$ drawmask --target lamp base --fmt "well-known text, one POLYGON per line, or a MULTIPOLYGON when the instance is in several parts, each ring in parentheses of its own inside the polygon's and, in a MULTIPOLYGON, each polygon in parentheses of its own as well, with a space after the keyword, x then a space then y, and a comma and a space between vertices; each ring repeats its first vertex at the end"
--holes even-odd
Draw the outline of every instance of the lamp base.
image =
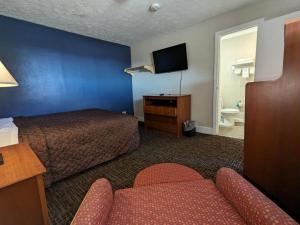
POLYGON ((4 164, 4 162, 3 157, 1 152, 0 154, 0 165, 4 164))

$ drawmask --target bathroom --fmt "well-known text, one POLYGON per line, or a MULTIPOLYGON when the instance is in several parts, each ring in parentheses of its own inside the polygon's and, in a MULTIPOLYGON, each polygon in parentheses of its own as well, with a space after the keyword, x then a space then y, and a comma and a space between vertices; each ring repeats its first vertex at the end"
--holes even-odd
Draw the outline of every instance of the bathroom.
POLYGON ((219 135, 233 138, 244 139, 245 91, 247 83, 254 81, 255 73, 256 43, 257 45, 257 27, 253 27, 223 36, 220 40, 219 76, 218 117, 219 135))

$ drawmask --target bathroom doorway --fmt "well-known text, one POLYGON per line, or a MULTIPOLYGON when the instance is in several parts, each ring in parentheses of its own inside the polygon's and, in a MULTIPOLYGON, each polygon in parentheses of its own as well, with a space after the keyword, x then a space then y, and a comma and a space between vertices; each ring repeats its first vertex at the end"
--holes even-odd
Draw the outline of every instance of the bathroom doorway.
POLYGON ((214 123, 215 131, 217 135, 240 139, 244 139, 245 96, 245 91, 247 83, 255 81, 255 65, 258 29, 258 25, 248 25, 245 27, 240 27, 240 28, 230 32, 224 32, 223 35, 219 33, 216 38, 216 42, 218 49, 218 53, 216 56, 216 62, 217 60, 215 79, 217 79, 215 83, 215 114, 214 123))

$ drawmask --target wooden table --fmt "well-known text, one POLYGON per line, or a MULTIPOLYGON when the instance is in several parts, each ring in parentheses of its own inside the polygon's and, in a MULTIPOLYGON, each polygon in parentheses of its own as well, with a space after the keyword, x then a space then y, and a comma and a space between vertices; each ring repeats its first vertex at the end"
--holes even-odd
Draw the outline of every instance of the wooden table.
POLYGON ((47 171, 30 147, 26 144, 20 144, 16 145, 0 148, 4 160, 4 164, 0 166, 0 225, 49 225, 48 212, 45 194, 43 178, 42 174, 47 171))

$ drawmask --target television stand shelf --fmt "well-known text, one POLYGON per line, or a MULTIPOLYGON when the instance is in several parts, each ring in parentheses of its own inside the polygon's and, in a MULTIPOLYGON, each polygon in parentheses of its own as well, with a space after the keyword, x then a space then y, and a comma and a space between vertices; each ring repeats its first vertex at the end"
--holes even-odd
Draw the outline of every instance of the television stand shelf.
POLYGON ((164 95, 162 96, 144 96, 144 119, 146 128, 151 128, 170 133, 174 134, 178 137, 182 137, 183 122, 190 120, 191 116, 191 95, 164 95))

